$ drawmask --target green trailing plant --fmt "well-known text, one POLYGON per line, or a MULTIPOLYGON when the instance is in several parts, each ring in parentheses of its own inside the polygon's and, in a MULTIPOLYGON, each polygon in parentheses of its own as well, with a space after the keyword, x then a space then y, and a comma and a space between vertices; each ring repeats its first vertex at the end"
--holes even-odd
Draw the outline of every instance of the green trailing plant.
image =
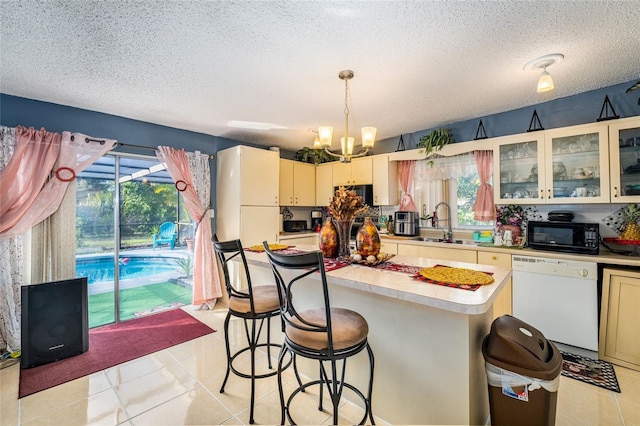
POLYGON ((315 164, 315 165, 328 162, 334 161, 337 159, 327 153, 322 149, 316 149, 308 147, 304 147, 296 152, 295 159, 298 161, 315 164))
POLYGON ((180 258, 175 260, 175 262, 178 267, 178 271, 185 274, 186 278, 192 276, 193 272, 193 260, 191 256, 187 256, 189 257, 180 258))
MULTIPOLYGON (((427 159, 432 154, 438 152, 446 145, 457 142, 450 129, 442 128, 432 130, 430 133, 421 137, 417 145, 422 151, 427 159)), ((433 159, 429 160, 429 165, 433 166, 433 159)))

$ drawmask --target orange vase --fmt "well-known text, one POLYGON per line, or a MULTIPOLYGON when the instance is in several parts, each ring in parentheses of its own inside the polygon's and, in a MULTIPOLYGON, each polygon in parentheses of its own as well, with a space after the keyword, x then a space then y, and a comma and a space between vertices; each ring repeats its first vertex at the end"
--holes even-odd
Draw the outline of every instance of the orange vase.
POLYGON ((377 228, 372 222, 370 217, 366 217, 364 222, 359 229, 356 236, 356 249, 359 254, 366 258, 366 257, 371 255, 376 256, 380 253, 381 241, 377 228))
POLYGON ((320 241, 319 246, 324 258, 336 258, 338 255, 339 243, 337 230, 331 218, 327 218, 327 219, 320 231, 320 241))

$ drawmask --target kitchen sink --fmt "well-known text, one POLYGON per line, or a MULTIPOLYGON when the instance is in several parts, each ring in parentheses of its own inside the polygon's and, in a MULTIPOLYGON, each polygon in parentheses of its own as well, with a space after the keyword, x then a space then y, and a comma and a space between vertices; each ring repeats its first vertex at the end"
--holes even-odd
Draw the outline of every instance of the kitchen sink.
POLYGON ((416 236, 418 237, 412 237, 411 240, 414 241, 435 242, 440 243, 451 244, 472 245, 476 245, 475 241, 457 239, 449 240, 443 238, 423 237, 416 236))

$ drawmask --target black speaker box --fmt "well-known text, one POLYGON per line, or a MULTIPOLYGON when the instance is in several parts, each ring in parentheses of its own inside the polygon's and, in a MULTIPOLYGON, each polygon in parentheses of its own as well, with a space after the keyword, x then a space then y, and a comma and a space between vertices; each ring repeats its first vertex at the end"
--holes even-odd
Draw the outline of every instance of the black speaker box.
POLYGON ((21 368, 29 368, 49 363, 84 353, 89 349, 88 324, 88 306, 87 277, 22 286, 21 291, 22 302, 21 311, 21 368))

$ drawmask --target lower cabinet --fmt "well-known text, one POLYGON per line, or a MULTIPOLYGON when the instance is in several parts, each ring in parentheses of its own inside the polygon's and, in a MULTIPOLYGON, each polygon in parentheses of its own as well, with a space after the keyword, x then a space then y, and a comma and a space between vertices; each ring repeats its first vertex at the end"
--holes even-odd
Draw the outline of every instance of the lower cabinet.
POLYGON ((382 241, 381 243, 381 247, 380 251, 383 253, 398 255, 398 244, 396 243, 389 243, 382 241))
POLYGON ((603 272, 603 284, 599 344, 599 358, 629 368, 640 371, 640 341, 638 329, 640 322, 640 273, 636 272, 611 269, 605 268, 603 272))
POLYGON ((318 246, 318 237, 316 233, 312 235, 308 235, 295 237, 286 237, 280 236, 279 241, 280 244, 286 244, 294 246, 300 244, 305 245, 309 245, 318 246))
POLYGON ((398 255, 402 255, 418 257, 422 257, 443 260, 456 261, 476 264, 477 262, 476 250, 453 249, 427 246, 422 246, 406 244, 398 244, 398 255))
MULTIPOLYGON (((505 314, 512 315, 512 278, 508 282, 503 288, 496 298, 493 305, 493 317, 494 319, 505 314)), ((488 265, 507 269, 511 269, 512 265, 511 260, 511 255, 507 253, 477 251, 477 263, 483 265, 488 265)))

